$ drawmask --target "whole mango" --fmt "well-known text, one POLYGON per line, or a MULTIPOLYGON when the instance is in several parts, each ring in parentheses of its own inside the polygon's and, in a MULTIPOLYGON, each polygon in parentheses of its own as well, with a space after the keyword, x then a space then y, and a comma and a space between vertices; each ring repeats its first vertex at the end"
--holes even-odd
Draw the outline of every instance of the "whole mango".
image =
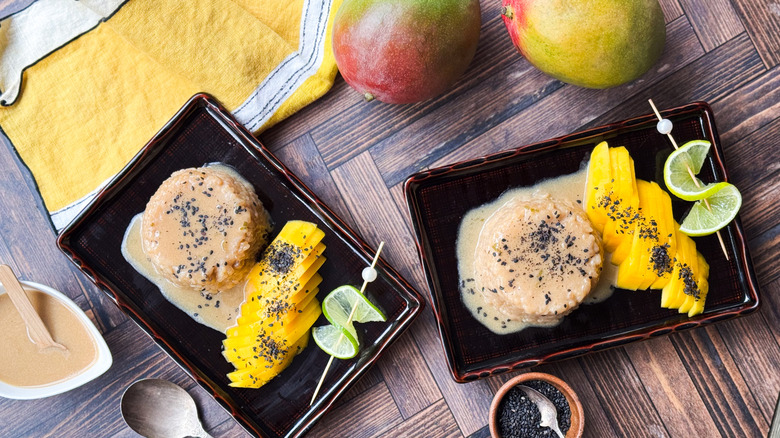
POLYGON ((662 53, 666 37, 664 16, 657 0, 502 0, 502 13, 504 22, 515 46, 525 58, 540 70, 561 81, 588 88, 609 88, 635 80, 645 73, 658 59, 662 53))
POLYGON ((475 55, 481 24, 479 0, 344 0, 335 17, 333 31, 333 49, 337 65, 346 82, 369 100, 374 98, 387 103, 410 103, 426 100, 445 92, 463 73, 475 55))

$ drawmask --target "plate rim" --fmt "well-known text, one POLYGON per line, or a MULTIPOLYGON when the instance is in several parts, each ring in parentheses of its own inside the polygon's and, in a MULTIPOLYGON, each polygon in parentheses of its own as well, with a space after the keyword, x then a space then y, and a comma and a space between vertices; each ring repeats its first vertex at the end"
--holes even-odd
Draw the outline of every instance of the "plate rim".
MULTIPOLYGON (((314 210, 324 218, 357 254, 369 260, 373 259, 375 252, 366 242, 291 171, 223 106, 213 97, 206 93, 195 93, 174 115, 139 151, 58 234, 56 242, 58 247, 72 263, 132 320, 186 373, 214 399, 250 434, 266 438, 264 431, 252 425, 260 426, 259 421, 244 419, 245 414, 221 395, 224 390, 197 371, 196 367, 183 358, 166 340, 156 334, 153 328, 133 307, 118 295, 107 281, 83 260, 70 244, 70 239, 75 231, 102 205, 120 192, 134 175, 137 166, 144 163, 147 155, 156 153, 165 148, 165 138, 177 134, 177 126, 198 110, 204 110, 231 135, 240 139, 238 147, 250 148, 283 175, 293 188, 293 195, 302 197, 311 204, 306 207, 314 210)), ((377 348, 371 357, 326 398, 320 397, 319 408, 317 402, 308 409, 315 412, 308 421, 295 423, 281 433, 285 437, 298 437, 304 434, 326 413, 333 408, 335 402, 367 372, 385 352, 411 325, 425 307, 425 299, 399 272, 381 257, 378 262, 391 280, 391 286, 400 293, 407 304, 399 317, 399 324, 389 335, 384 343, 377 344, 377 348)), ((260 160, 247 150, 254 160, 260 160)))
MULTIPOLYGON (((623 120, 577 131, 572 133, 477 157, 431 168, 410 175, 404 182, 404 194, 411 220, 419 260, 425 275, 431 307, 435 316, 440 341, 453 379, 460 384, 511 371, 584 355, 593 352, 624 345, 633 342, 706 325, 751 313, 758 309, 761 303, 758 283, 739 214, 732 223, 736 240, 735 249, 739 256, 739 262, 746 274, 747 294, 750 298, 737 308, 705 316, 701 315, 672 325, 656 326, 618 334, 578 347, 573 347, 550 353, 546 355, 518 360, 509 360, 497 365, 485 365, 469 371, 460 370, 454 356, 454 338, 442 314, 443 307, 435 286, 437 282, 433 277, 435 270, 426 251, 430 245, 424 238, 421 221, 421 208, 418 193, 424 181, 458 171, 473 170, 486 165, 527 154, 558 149, 568 143, 581 142, 621 130, 648 123, 657 119, 653 112, 623 120)), ((729 181, 722 148, 711 108, 706 101, 697 101, 661 111, 663 117, 675 117, 691 114, 701 116, 703 133, 712 140, 712 151, 716 170, 724 181, 729 181)))

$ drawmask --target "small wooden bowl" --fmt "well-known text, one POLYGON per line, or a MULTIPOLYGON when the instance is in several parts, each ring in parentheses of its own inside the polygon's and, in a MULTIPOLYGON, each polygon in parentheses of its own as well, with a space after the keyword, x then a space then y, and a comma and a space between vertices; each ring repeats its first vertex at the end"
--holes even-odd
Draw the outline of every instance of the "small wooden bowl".
POLYGON ((554 386, 565 396, 571 411, 571 426, 566 434, 566 438, 578 438, 583 435, 584 425, 584 413, 582 405, 573 389, 560 379, 549 374, 536 372, 531 372, 518 375, 505 383, 494 396, 489 413, 489 426, 492 438, 501 438, 498 429, 498 421, 499 407, 502 400, 508 391, 515 386, 529 381, 540 380, 548 383, 554 386))

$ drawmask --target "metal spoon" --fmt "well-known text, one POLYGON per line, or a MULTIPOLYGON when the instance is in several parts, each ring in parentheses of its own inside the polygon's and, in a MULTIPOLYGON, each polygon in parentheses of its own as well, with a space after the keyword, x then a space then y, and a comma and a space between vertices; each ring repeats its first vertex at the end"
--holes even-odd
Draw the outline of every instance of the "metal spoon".
POLYGON ((203 428, 198 418, 197 409, 194 401, 186 391, 174 383, 159 379, 147 379, 137 381, 128 387, 121 398, 121 411, 125 421, 129 427, 139 434, 147 438, 173 438, 186 437, 213 438, 203 428))
POLYGON ((559 428, 557 418, 557 410, 554 404, 544 395, 530 387, 523 385, 518 385, 518 388, 524 391, 529 398, 538 408, 541 414, 540 426, 550 428, 557 434, 559 438, 565 438, 559 428))

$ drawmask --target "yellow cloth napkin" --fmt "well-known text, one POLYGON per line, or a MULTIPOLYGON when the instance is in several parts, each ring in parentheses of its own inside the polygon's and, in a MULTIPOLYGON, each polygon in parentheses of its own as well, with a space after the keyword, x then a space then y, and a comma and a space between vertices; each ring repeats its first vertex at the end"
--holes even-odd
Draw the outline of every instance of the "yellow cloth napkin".
MULTIPOLYGON (((112 176, 116 174, 195 92, 207 92, 219 99, 248 129, 257 132, 281 120, 324 94, 331 87, 337 70, 330 43, 330 23, 341 0, 130 0, 124 3, 94 0, 77 2, 90 7, 99 14, 89 19, 97 22, 96 26, 43 57, 25 70, 17 98, 8 106, 0 107, 0 125, 34 176, 56 229, 64 227, 112 176)), ((12 35, 0 35, 0 49, 30 54, 7 42, 12 35)), ((7 79, 3 93, 13 95, 12 79, 7 79)), ((24 16, 13 16, 4 21, 24 23, 24 16)), ((67 0, 47 0, 53 6, 67 0)), ((9 55, 4 53, 0 61, 5 64, 9 55)))

